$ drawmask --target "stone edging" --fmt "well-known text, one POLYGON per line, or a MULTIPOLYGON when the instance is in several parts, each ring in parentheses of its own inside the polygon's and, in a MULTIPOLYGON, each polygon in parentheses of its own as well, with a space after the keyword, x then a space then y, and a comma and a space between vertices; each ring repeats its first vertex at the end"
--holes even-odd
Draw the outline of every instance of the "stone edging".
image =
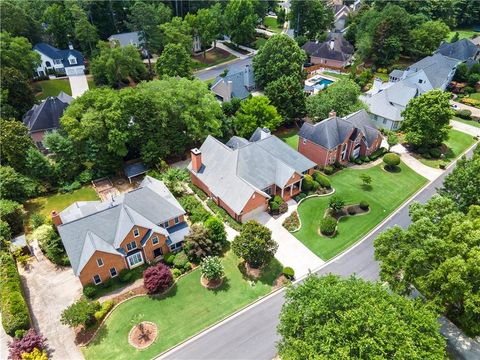
MULTIPOLYGON (((297 204, 297 213, 299 221, 299 227, 293 230, 289 232, 291 233, 294 233, 299 231, 300 230, 302 226, 300 214, 299 216, 298 212, 298 208, 303 201, 314 197, 322 197, 329 196, 335 193, 335 188, 332 188, 332 192, 331 192, 327 194, 315 194, 307 196, 299 201, 297 204)), ((289 217, 291 215, 290 213, 289 217)))
POLYGON ((78 344, 79 347, 85 347, 89 345, 96 337, 100 329, 116 308, 120 305, 126 302, 135 298, 147 296, 154 297, 158 297, 167 293, 174 287, 179 279, 189 274, 196 269, 196 268, 188 272, 183 274, 174 280, 171 286, 161 293, 152 295, 144 294, 138 294, 123 300, 115 304, 112 308, 105 316, 100 323, 92 336, 86 343, 82 344, 78 344))
POLYGON ((139 347, 133 344, 131 340, 131 334, 135 329, 138 325, 138 324, 133 326, 128 335, 128 341, 131 346, 138 350, 143 350, 151 346, 156 340, 158 336, 158 326, 153 322, 147 321, 143 321, 139 323, 148 324, 154 326, 155 328, 156 334, 155 332, 155 337, 149 344, 145 346, 139 347))

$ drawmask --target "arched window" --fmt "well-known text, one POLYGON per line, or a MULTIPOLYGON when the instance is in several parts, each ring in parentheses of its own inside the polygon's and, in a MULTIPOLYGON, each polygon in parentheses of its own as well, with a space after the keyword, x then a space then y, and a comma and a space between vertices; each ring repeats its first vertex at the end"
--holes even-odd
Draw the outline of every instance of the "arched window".
POLYGON ((50 62, 48 61, 45 62, 46 66, 47 67, 51 67, 52 66, 50 62))

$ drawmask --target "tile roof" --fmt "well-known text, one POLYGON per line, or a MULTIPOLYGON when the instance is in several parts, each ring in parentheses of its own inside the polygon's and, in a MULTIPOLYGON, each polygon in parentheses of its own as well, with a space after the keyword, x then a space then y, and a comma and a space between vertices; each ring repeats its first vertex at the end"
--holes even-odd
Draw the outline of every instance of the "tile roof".
POLYGON ((68 255, 75 274, 79 275, 84 266, 95 251, 102 251, 122 256, 119 246, 131 229, 135 226, 145 227, 168 237, 170 233, 159 225, 164 222, 175 217, 186 214, 184 210, 162 182, 147 176, 136 190, 118 196, 107 202, 94 201, 76 202, 60 213, 63 224, 57 227, 68 255))
POLYGON ((38 43, 32 48, 44 54, 52 59, 61 59, 64 67, 70 67, 84 65, 84 58, 82 54, 78 51, 74 49, 69 49, 61 50, 50 45, 46 43, 38 43), (69 64, 68 57, 72 55, 77 59, 77 64, 69 64))
POLYGON ((364 110, 360 110, 343 118, 335 117, 331 117, 315 124, 304 123, 299 133, 300 137, 307 139, 327 149, 333 149, 344 142, 347 137, 353 129, 359 129, 364 135, 368 146, 370 146, 378 136, 379 132, 371 122, 370 122, 368 113, 364 110))
POLYGON ((461 39, 453 43, 443 42, 435 52, 445 56, 459 60, 464 61, 468 59, 472 59, 476 57, 480 50, 471 40, 467 39, 461 39))
MULTIPOLYGON (((229 141, 231 147, 226 146, 212 136, 208 136, 200 148, 202 155, 202 168, 195 175, 208 186, 211 192, 222 199, 235 213, 240 214, 247 202, 255 192, 260 192, 267 187, 275 184, 282 189, 294 173, 301 173, 315 166, 315 164, 304 156, 293 149, 283 141, 269 133, 256 141, 250 141, 245 145, 245 139, 229 141)), ((188 168, 191 169, 191 162, 188 168)))
POLYGON ((62 92, 57 97, 49 97, 40 104, 36 104, 23 116, 23 122, 27 127, 30 132, 42 131, 46 130, 57 129, 60 127, 60 119, 65 110, 73 99, 73 98, 62 92))

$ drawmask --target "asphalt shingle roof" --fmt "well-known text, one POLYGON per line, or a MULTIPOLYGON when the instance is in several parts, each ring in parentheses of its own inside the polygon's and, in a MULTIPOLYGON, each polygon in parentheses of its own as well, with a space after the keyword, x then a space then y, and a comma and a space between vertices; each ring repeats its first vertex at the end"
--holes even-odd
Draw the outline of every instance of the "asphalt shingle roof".
POLYGON ((345 61, 351 58, 354 52, 353 46, 340 34, 331 34, 326 42, 319 43, 312 41, 305 43, 302 47, 309 56, 311 56, 339 61, 345 61), (333 47, 330 45, 333 41, 333 47))
POLYGON ((27 127, 30 132, 42 131, 46 130, 57 129, 61 126, 59 121, 65 110, 73 99, 73 98, 62 92, 56 97, 49 97, 40 104, 36 104, 23 116, 23 122, 27 127))
POLYGON ((448 57, 456 59, 462 61, 469 59, 473 59, 480 50, 476 47, 474 43, 468 39, 462 39, 453 43, 443 42, 439 47, 436 52, 448 57))
POLYGON ((61 50, 46 43, 38 43, 32 48, 44 54, 52 59, 61 59, 64 67, 80 66, 84 64, 84 58, 82 54, 78 51, 74 49, 69 49, 61 50), (68 57, 71 55, 76 58, 77 62, 76 64, 70 64, 68 57))
POLYGON ((125 32, 127 33, 122 33, 114 34, 109 37, 108 38, 109 41, 118 41, 119 45, 122 47, 129 45, 139 46, 143 44, 143 41, 140 40, 140 32, 125 32))
POLYGON ((244 99, 248 97, 251 93, 251 89, 255 88, 255 80, 253 70, 251 67, 234 70, 232 70, 224 77, 219 76, 215 80, 211 88, 212 91, 215 92, 215 88, 221 84, 225 85, 230 81, 232 82, 232 86, 231 97, 235 97, 240 99, 244 99), (245 77, 248 79, 245 82, 245 77), (247 72, 247 74, 244 73, 247 72))

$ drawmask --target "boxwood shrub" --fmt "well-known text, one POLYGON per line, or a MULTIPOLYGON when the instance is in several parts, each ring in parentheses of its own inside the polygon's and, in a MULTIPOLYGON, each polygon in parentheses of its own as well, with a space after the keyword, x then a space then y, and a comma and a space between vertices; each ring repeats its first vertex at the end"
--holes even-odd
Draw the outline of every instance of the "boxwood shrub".
POLYGON ((83 293, 87 298, 92 299, 95 297, 97 293, 97 289, 95 285, 91 284, 87 284, 83 289, 83 293))
POLYGON ((328 216, 321 220, 320 226, 320 230, 322 234, 329 236, 333 235, 335 233, 336 225, 337 227, 337 222, 335 218, 328 216))
POLYGON ((203 222, 209 218, 210 214, 197 199, 192 195, 188 195, 180 198, 179 201, 182 206, 188 214, 189 218, 192 223, 203 222))
POLYGON ((283 275, 289 279, 293 279, 295 274, 294 269, 290 267, 284 267, 283 270, 283 275))
POLYGON ((0 273, 0 309, 2 316, 2 324, 5 332, 11 336, 14 336, 16 331, 21 330, 28 330, 30 327, 30 316, 27 304, 23 295, 21 283, 15 261, 11 253, 3 252, 0 257, 1 262, 0 273))
POLYGON ((363 200, 362 200, 359 205, 359 207, 363 210, 368 210, 369 208, 369 203, 367 201, 363 200))
POLYGON ((316 182, 322 187, 325 188, 331 188, 331 183, 327 176, 323 175, 321 172, 317 171, 316 170, 313 174, 313 177, 316 182))

